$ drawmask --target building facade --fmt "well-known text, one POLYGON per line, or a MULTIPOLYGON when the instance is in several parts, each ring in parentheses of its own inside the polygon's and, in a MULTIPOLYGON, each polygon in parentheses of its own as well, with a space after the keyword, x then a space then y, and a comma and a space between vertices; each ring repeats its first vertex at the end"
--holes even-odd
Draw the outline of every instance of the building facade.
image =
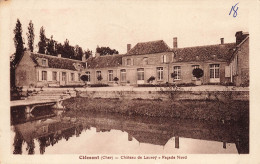
POLYGON ((233 53, 229 63, 230 75, 231 82, 232 82, 237 86, 249 86, 249 35, 248 33, 244 33, 240 31, 236 33, 236 47, 234 53, 233 53))
POLYGON ((121 85, 131 84, 129 85, 146 84, 150 83, 149 78, 154 77, 153 84, 174 83, 179 84, 192 83, 196 83, 196 81, 200 80, 202 84, 221 84, 226 85, 233 83, 237 86, 242 86, 240 85, 248 86, 249 80, 249 35, 240 31, 236 33, 236 43, 224 43, 224 38, 219 39, 221 44, 181 48, 177 48, 177 38, 173 38, 173 48, 171 48, 162 40, 137 43, 132 49, 130 44, 127 45, 127 53, 122 55, 114 56, 98 57, 100 56, 93 57, 87 60, 89 76, 95 78, 89 81, 92 83, 100 83, 113 84, 113 78, 116 77, 120 80, 117 82, 121 85), (199 68, 203 70, 203 75, 199 80, 191 73, 195 68, 199 68), (98 74, 102 75, 103 79, 99 81, 97 80, 98 74), (236 60, 238 64, 234 65, 234 60, 236 60), (233 71, 236 67, 236 73, 233 71))
POLYGON ((79 61, 64 58, 26 52, 19 63, 16 69, 16 86, 26 86, 30 85, 39 86, 66 86, 81 85, 85 84, 80 79, 81 75, 86 74, 88 77, 87 84, 104 84, 113 85, 116 83, 120 85, 134 85, 151 83, 150 79, 155 79, 151 81, 155 84, 175 83, 180 84, 195 83, 199 80, 203 84, 233 84, 237 86, 249 86, 249 34, 240 31, 235 34, 236 39, 236 43, 224 43, 224 38, 221 38, 221 44, 181 48, 177 48, 177 38, 173 38, 173 48, 171 48, 162 40, 137 43, 132 49, 130 44, 127 45, 127 53, 101 56, 97 53, 95 57, 91 57, 86 60, 79 61), (203 76, 198 80, 192 73, 195 68, 199 68, 203 70, 203 76))
POLYGON ((59 55, 57 57, 48 55, 32 53, 29 51, 25 51, 21 59, 16 66, 15 73, 15 82, 16 86, 38 87, 71 86, 80 85, 84 85, 84 82, 80 80, 80 76, 85 72, 85 62, 71 59, 63 58, 59 55))

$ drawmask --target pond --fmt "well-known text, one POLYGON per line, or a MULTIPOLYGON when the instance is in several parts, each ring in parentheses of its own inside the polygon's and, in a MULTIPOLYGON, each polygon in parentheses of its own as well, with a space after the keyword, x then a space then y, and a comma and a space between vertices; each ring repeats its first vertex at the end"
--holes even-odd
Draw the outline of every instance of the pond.
POLYGON ((97 113, 84 111, 78 113, 53 109, 49 107, 37 107, 30 115, 26 115, 24 111, 20 108, 11 109, 11 121, 12 153, 15 154, 220 154, 240 154, 249 152, 248 120, 244 122, 214 122, 186 119, 178 119, 161 117, 128 116, 119 114, 97 113))

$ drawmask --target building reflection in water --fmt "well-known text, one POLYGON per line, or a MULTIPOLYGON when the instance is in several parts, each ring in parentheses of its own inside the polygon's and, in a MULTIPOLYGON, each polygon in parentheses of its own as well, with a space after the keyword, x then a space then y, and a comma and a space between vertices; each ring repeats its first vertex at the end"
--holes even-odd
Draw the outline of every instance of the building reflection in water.
POLYGON ((47 118, 42 115, 38 119, 34 115, 33 120, 25 119, 21 124, 20 122, 13 124, 15 133, 13 147, 14 149, 13 154, 23 154, 22 150, 22 146, 25 142, 27 144, 26 150, 28 154, 35 154, 35 142, 39 143, 40 154, 44 154, 46 147, 53 146, 63 139, 67 141, 73 136, 79 137, 83 130, 87 132, 94 126, 96 133, 109 132, 112 130, 119 130, 122 132, 128 132, 128 142, 133 142, 133 138, 140 143, 143 143, 162 146, 164 147, 169 140, 174 140, 174 146, 176 149, 180 149, 180 138, 188 138, 211 141, 223 142, 223 149, 227 149, 227 143, 235 143, 239 153, 248 153, 249 148, 248 145, 248 136, 241 137, 243 128, 237 127, 236 124, 227 124, 206 122, 190 120, 171 119, 163 118, 155 118, 141 117, 137 116, 133 117, 111 114, 98 114, 86 112, 87 113, 82 113, 77 116, 70 117, 66 114, 58 116, 47 113, 47 118))

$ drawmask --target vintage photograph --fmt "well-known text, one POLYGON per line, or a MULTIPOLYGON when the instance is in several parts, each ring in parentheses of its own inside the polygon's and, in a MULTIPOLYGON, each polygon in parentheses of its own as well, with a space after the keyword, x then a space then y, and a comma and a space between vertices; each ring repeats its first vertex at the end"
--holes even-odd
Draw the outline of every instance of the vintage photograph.
POLYGON ((139 154, 144 159, 154 160, 187 159, 187 154, 250 154, 250 128, 249 89, 250 85, 249 68, 249 44, 250 39, 249 22, 249 6, 248 2, 230 1, 226 3, 210 1, 184 1, 57 1, 23 1, 12 0, 1 3, 9 7, 9 35, 10 81, 10 145, 10 154, 15 157, 21 155, 60 155, 69 154, 78 155, 75 160, 112 160, 137 159, 139 154))

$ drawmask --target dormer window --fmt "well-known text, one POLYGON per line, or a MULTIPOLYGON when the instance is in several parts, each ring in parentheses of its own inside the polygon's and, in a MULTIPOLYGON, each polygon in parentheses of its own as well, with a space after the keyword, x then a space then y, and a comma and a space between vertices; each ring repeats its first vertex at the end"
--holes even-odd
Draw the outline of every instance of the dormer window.
POLYGON ((166 55, 162 55, 162 63, 166 63, 167 61, 167 56, 166 55))
POLYGON ((42 59, 42 66, 47 66, 47 60, 46 59, 42 59))
POLYGON ((148 64, 148 59, 149 58, 145 57, 143 59, 143 64, 146 65, 148 64))
POLYGON ((127 65, 131 65, 131 59, 127 59, 127 65))

